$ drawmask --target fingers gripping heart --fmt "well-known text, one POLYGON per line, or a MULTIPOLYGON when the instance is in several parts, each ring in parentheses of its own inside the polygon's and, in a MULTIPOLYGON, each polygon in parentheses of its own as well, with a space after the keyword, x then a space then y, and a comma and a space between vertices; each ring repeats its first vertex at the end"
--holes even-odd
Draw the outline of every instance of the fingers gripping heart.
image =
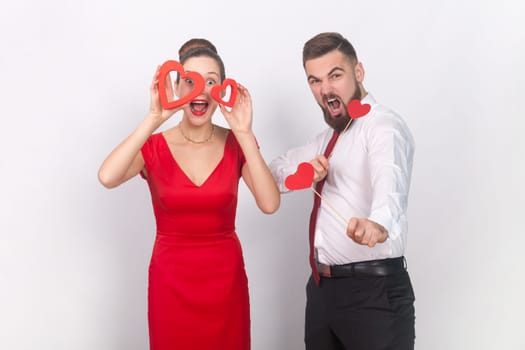
POLYGON ((303 162, 298 165, 296 173, 288 176, 285 180, 285 186, 290 190, 299 190, 311 187, 314 177, 314 169, 312 165, 307 162, 303 162))
POLYGON ((299 190, 307 188, 311 188, 314 193, 340 218, 345 225, 348 221, 342 214, 338 212, 332 204, 331 204, 324 198, 311 186, 314 178, 315 172, 313 166, 307 162, 303 162, 298 165, 296 173, 288 176, 285 180, 285 186, 290 190, 299 190))

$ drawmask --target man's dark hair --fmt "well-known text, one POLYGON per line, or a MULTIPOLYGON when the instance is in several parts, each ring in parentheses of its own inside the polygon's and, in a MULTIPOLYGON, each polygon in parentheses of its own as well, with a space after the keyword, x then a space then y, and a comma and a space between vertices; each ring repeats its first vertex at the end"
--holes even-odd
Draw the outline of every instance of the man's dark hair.
POLYGON ((306 42, 303 48, 303 68, 307 60, 318 58, 332 51, 337 50, 341 52, 348 57, 350 61, 354 64, 358 62, 356 51, 350 42, 340 34, 335 32, 324 32, 326 33, 321 33, 315 36, 306 42))

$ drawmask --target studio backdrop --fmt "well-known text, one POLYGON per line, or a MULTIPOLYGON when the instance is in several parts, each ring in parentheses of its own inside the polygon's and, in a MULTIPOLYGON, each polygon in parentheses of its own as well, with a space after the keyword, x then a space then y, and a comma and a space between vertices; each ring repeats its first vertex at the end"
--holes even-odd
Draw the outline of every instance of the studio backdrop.
MULTIPOLYGON (((408 265, 416 295, 416 348, 422 350, 525 349, 522 327, 525 304, 523 211, 525 207, 524 124, 523 95, 525 48, 522 1, 448 0, 436 2, 403 1, 225 1, 23 0, 3 2, 0 8, 0 303, 0 349, 147 350, 147 270, 156 229, 147 184, 138 177, 115 189, 107 191, 97 180, 97 170, 104 158, 147 115, 150 82, 158 64, 177 57, 178 46, 191 37, 204 37, 214 42, 226 65, 226 75, 248 87, 254 99, 254 128, 263 156, 269 162, 289 148, 303 144, 325 128, 321 113, 310 92, 302 66, 301 55, 304 42, 321 31, 339 31, 352 42, 365 69, 364 87, 377 99, 403 116, 415 137, 416 149, 409 202, 408 265)), ((244 183, 240 184, 237 230, 242 243, 250 289, 253 349, 303 350, 305 284, 309 275, 307 227, 313 194, 307 190, 284 194, 280 210, 271 216, 260 213, 244 183)), ((160 130, 176 124, 182 117, 177 113, 160 130)), ((215 113, 214 122, 226 126, 221 113, 215 113)))

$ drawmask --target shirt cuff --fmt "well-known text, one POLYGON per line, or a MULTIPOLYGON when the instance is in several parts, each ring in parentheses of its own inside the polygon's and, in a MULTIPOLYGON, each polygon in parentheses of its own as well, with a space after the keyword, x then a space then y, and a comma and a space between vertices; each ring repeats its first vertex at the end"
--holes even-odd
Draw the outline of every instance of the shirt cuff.
POLYGON ((393 229, 393 221, 391 213, 390 214, 387 208, 382 210, 377 210, 372 213, 368 218, 368 220, 372 221, 384 227, 387 232, 390 239, 395 239, 399 236, 399 232, 393 229))

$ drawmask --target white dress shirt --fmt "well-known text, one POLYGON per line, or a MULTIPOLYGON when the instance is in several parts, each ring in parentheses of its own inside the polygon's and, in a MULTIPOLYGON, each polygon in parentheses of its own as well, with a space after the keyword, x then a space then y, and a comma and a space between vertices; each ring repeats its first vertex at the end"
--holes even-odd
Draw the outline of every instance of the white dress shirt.
MULTIPOLYGON (((407 235, 407 220, 406 213, 414 151, 414 142, 408 127, 399 115, 379 103, 368 93, 361 102, 371 104, 371 111, 365 116, 355 120, 347 131, 340 135, 330 158, 328 174, 321 194, 323 198, 319 209, 314 242, 319 262, 330 265, 337 265, 360 261, 398 257, 404 254, 407 235), (365 217, 383 226, 388 232, 388 239, 372 248, 355 243, 346 233, 348 222, 353 217, 365 217), (346 218, 345 222, 333 209, 346 218)), ((292 149, 271 162, 270 168, 281 192, 288 192, 283 183, 286 177, 296 172, 298 163, 308 162, 323 153, 333 132, 333 128, 328 128, 304 146, 292 149)))

